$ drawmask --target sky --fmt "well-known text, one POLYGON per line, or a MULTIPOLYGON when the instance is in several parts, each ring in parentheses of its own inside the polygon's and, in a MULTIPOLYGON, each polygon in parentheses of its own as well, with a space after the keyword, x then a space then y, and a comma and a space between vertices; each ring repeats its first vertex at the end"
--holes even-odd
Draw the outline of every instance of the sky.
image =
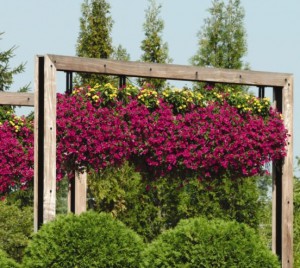
MULTIPOLYGON (((81 14, 81 5, 84 0, 0 0, 0 32, 4 32, 0 41, 0 51, 6 50, 17 45, 14 58, 10 62, 12 68, 23 62, 26 63, 26 69, 24 73, 16 76, 11 91, 17 91, 21 86, 31 83, 31 88, 33 92, 34 82, 34 59, 36 55, 53 54, 76 56, 76 44, 79 31, 79 21, 81 14)), ((244 25, 247 33, 248 52, 244 60, 249 63, 252 70, 286 73, 294 74, 294 155, 300 156, 300 122, 298 118, 300 111, 300 93, 298 80, 300 76, 300 18, 299 14, 300 6, 300 0, 241 0, 241 4, 245 11, 244 25)), ((208 10, 211 6, 211 0, 156 0, 162 5, 161 16, 165 24, 163 35, 163 40, 168 43, 170 56, 175 64, 189 65, 189 59, 197 52, 197 34, 203 25, 205 20, 209 15, 208 10)), ((139 60, 142 53, 140 46, 144 36, 143 25, 145 18, 145 10, 148 5, 148 0, 106 0, 111 6, 111 15, 114 21, 112 36, 114 46, 122 45, 130 55, 132 61, 139 60)), ((58 91, 64 92, 65 82, 65 77, 64 73, 58 73, 58 91)), ((27 109, 23 108, 19 113, 28 113, 27 109)), ((270 95, 271 89, 266 89, 270 95)))

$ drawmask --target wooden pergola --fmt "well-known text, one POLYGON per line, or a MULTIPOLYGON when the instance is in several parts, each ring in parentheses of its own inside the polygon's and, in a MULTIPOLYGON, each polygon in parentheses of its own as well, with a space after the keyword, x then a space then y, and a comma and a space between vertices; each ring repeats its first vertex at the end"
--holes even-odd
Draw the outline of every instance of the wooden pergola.
MULTIPOLYGON (((290 135, 287 147, 287 154, 285 158, 273 164, 272 229, 272 251, 280 257, 283 268, 293 268, 293 78, 292 74, 281 73, 205 68, 191 66, 134 62, 127 62, 101 59, 97 59, 52 55, 36 56, 35 69, 35 93, 0 93, 0 104, 5 104, 23 106, 34 106, 35 117, 34 128, 34 219, 35 232, 44 223, 54 219, 56 207, 56 77, 57 71, 93 73, 97 74, 119 76, 123 79, 127 77, 159 78, 163 79, 202 82, 235 84, 261 87, 273 87, 273 104, 283 115, 284 124, 290 135)), ((70 196, 70 210, 76 213, 84 212, 86 204, 86 181, 85 174, 76 173, 75 183, 71 189, 70 196)))

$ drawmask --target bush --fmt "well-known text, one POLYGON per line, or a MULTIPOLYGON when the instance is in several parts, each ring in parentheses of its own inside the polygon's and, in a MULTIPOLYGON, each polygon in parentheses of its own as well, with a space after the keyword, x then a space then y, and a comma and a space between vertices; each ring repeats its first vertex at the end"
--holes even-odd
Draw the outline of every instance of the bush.
POLYGON ((142 262, 141 267, 198 267, 252 267, 256 268, 279 267, 277 257, 272 254, 270 250, 263 245, 255 231, 246 225, 231 221, 215 220, 210 221, 204 218, 193 218, 195 219, 182 220, 175 228, 165 232, 161 235, 148 246, 143 253, 142 262))
POLYGON ((25 248, 27 247, 30 238, 33 232, 33 216, 32 209, 27 207, 27 208, 20 209, 15 205, 8 205, 6 201, 0 201, 0 249, 3 249, 8 255, 10 257, 19 262, 20 262, 23 256, 25 248))
POLYGON ((257 188, 257 178, 237 179, 234 181, 228 178, 223 178, 222 180, 200 181, 196 178, 190 178, 183 182, 178 181, 176 178, 165 177, 155 181, 143 180, 141 174, 135 170, 135 167, 126 162, 122 166, 115 168, 109 167, 98 173, 94 172, 88 175, 89 194, 93 201, 92 207, 95 211, 111 213, 116 218, 124 223, 143 237, 145 242, 149 242, 155 238, 162 232, 167 229, 175 227, 181 219, 203 216, 210 219, 219 218, 226 220, 234 220, 241 223, 245 223, 253 228, 258 229, 260 216, 263 212, 264 204, 259 200, 259 192, 257 188))
POLYGON ((0 248, 0 267, 3 268, 19 268, 20 266, 19 264, 14 261, 14 260, 9 258, 7 254, 2 250, 0 248))
POLYGON ((113 219, 109 214, 91 212, 87 212, 79 216, 71 214, 64 216, 59 216, 52 222, 45 224, 33 238, 26 251, 23 261, 24 267, 28 267, 32 268, 37 267, 62 267, 66 268, 71 267, 138 267, 138 263, 143 245, 142 239, 135 233, 120 222, 113 219))

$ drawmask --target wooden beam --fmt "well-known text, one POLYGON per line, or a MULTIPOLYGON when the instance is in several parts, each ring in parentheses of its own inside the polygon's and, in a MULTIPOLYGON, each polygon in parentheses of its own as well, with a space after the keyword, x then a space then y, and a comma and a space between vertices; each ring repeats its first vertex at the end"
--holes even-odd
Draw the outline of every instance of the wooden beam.
POLYGON ((55 217, 56 211, 56 104, 57 106, 56 97, 56 69, 49 57, 45 56, 45 61, 44 72, 45 76, 44 109, 44 218, 44 222, 52 221, 55 217))
POLYGON ((56 206, 56 68, 48 57, 36 57, 35 88, 35 122, 34 145, 34 166, 35 170, 34 175, 34 223, 35 231, 37 231, 43 223, 50 221, 55 218, 56 206))
POLYGON ((87 208, 87 173, 85 170, 83 173, 76 171, 75 172, 75 178, 71 181, 69 185, 68 198, 68 212, 72 212, 78 215, 84 212, 86 212, 87 208))
POLYGON ((0 92, 0 105, 4 105, 23 106, 34 106, 34 94, 32 93, 28 93, 10 92, 0 92))
POLYGON ((285 126, 291 136, 288 141, 287 150, 287 155, 283 161, 282 172, 282 254, 282 268, 293 268, 293 77, 291 77, 287 80, 283 89, 282 96, 282 112, 285 126))
MULTIPOLYGON (((280 160, 272 162, 272 181, 273 179, 272 188, 272 251, 278 255, 281 260, 282 236, 281 238, 282 228, 281 218, 282 216, 282 161, 280 160)), ((283 87, 274 87, 273 90, 273 107, 277 110, 282 113, 282 97, 283 87)))
POLYGON ((121 75, 131 77, 140 77, 159 78, 173 80, 208 82, 235 84, 260 86, 283 87, 290 74, 252 71, 209 68, 204 68, 191 66, 168 64, 162 64, 138 62, 120 61, 101 59, 86 58, 54 55, 48 55, 55 65, 56 69, 59 71, 67 71, 93 73, 112 75, 120 76, 121 75))
POLYGON ((83 173, 76 171, 75 174, 75 214, 81 214, 81 213, 86 211, 87 197, 87 173, 85 170, 83 173))
POLYGON ((35 66, 34 95, 34 152, 34 230, 36 233, 41 226, 43 222, 43 167, 44 163, 43 156, 43 127, 44 99, 43 95, 44 91, 44 57, 37 56, 35 59, 35 66))

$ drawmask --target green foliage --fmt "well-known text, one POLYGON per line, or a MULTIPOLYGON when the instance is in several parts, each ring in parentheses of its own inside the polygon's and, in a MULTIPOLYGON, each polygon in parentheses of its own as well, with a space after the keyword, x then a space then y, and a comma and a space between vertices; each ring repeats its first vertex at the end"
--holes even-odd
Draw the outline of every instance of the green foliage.
MULTIPOLYGON (((300 178, 296 176, 294 178, 294 267, 300 267, 300 178)), ((296 157, 297 162, 297 166, 296 170, 300 171, 300 158, 296 157)))
POLYGON ((6 201, 7 205, 12 205, 16 206, 21 209, 25 209, 29 207, 33 208, 34 199, 33 186, 32 184, 34 183, 28 183, 28 188, 25 190, 20 190, 20 189, 9 193, 6 197, 6 201))
MULTIPOLYGON (((156 0, 149 0, 149 5, 145 12, 145 17, 146 19, 143 26, 145 33, 145 39, 142 41, 141 48, 144 52, 141 57, 141 61, 145 62, 160 63, 169 63, 173 60, 168 56, 168 47, 167 43, 164 43, 162 39, 162 32, 164 28, 164 23, 160 16, 161 5, 157 5, 156 0)), ((149 83, 153 85, 156 89, 161 90, 165 84, 165 80, 159 79, 146 79, 142 78, 137 80, 142 87, 144 83, 149 83)))
POLYGON ((243 23, 244 15, 244 11, 239 0, 230 0, 226 6, 222 0, 214 0, 212 3, 212 7, 209 9, 210 17, 205 19, 203 29, 198 33, 199 41, 199 48, 195 56, 193 56, 191 60, 192 64, 197 66, 214 67, 234 69, 241 69, 246 67, 243 63, 243 58, 247 52, 246 33, 243 23))
POLYGON ((173 178, 162 178, 156 181, 144 181, 139 173, 135 171, 134 167, 127 163, 119 168, 109 168, 99 173, 93 173, 89 175, 88 181, 90 198, 94 199, 93 209, 100 212, 108 212, 134 230, 143 237, 145 241, 150 241, 156 237, 165 230, 176 226, 181 219, 199 216, 205 216, 211 219, 216 218, 220 218, 228 220, 235 220, 242 223, 245 223, 257 230, 260 218, 265 209, 259 200, 259 192, 256 185, 258 179, 254 178, 243 179, 235 181, 225 178, 221 181, 200 181, 196 178, 181 181, 173 178))
POLYGON ((21 267, 18 263, 13 260, 14 259, 9 258, 5 251, 4 251, 0 249, 0 267, 3 268, 17 268, 21 267))
MULTIPOLYGON (((23 63, 22 63, 16 67, 12 68, 11 68, 10 64, 10 60, 15 56, 14 53, 17 47, 15 46, 14 46, 9 49, 4 51, 0 51, 0 91, 8 91, 13 83, 13 79, 15 75, 19 74, 24 72, 25 68, 25 64, 23 63)), ((0 107, 0 123, 6 120, 13 112, 13 107, 9 105, 5 105, 0 107)), ((29 88, 29 84, 19 89, 20 92, 24 92, 28 91, 29 88)), ((5 33, 1 32, 0 33, 0 40, 2 39, 1 36, 5 33)))
MULTIPOLYGON (((5 51, 0 52, 0 91, 4 91, 8 90, 13 83, 13 79, 14 75, 24 72, 25 68, 25 64, 23 63, 14 68, 11 68, 9 62, 15 55, 14 54, 15 49, 18 47, 14 46, 9 49, 5 51)), ((27 85, 20 89, 20 91, 27 91, 29 86, 30 85, 27 85)), ((0 31, 0 37, 3 33, 4 32, 1 33, 0 31)))
MULTIPOLYGON (((110 5, 104 0, 84 0, 84 2, 82 5, 82 16, 80 19, 80 30, 78 39, 77 44, 77 56, 83 57, 94 58, 102 58, 107 59, 112 55, 113 51, 111 35, 112 25, 113 27, 113 21, 110 15, 110 5)), ((78 74, 80 81, 77 81, 81 84, 86 84, 94 86, 97 83, 103 83, 108 82, 108 76, 101 76, 93 74, 78 74)))
POLYGON ((71 214, 64 216, 58 216, 55 220, 44 225, 34 236, 26 251, 23 261, 24 267, 28 267, 32 268, 37 267, 62 267, 66 268, 70 267, 138 267, 138 263, 140 259, 140 253, 143 247, 143 242, 139 236, 120 222, 113 219, 110 215, 102 213, 100 214, 93 212, 87 212, 79 216, 71 214))
POLYGON ((130 60, 130 56, 126 49, 124 48, 120 45, 119 45, 113 49, 113 54, 112 52, 111 58, 115 60, 125 61, 129 61, 130 60))
POLYGON ((68 209, 68 192, 69 182, 67 178, 65 178, 60 181, 57 181, 57 185, 56 200, 56 213, 59 214, 66 214, 68 209))
POLYGON ((147 241, 157 236, 161 232, 163 221, 159 215, 160 209, 155 202, 153 194, 147 190, 147 184, 142 179, 140 173, 136 172, 133 166, 126 162, 125 164, 117 168, 108 168, 101 172, 97 173, 93 172, 88 175, 88 191, 90 207, 99 212, 105 212, 109 213, 124 223, 143 237, 145 241, 147 241))
POLYGON ((251 267, 255 268, 260 267, 280 267, 276 256, 263 245, 255 231, 244 224, 239 224, 233 221, 214 220, 210 221, 204 218, 193 218, 195 219, 182 220, 175 228, 165 232, 154 241, 144 250, 143 254, 141 267, 192 267, 247 267, 251 267))
POLYGON ((8 205, 6 201, 0 201, 0 249, 4 250, 10 257, 19 262, 20 262, 24 254, 24 250, 28 243, 33 231, 33 216, 32 209, 27 207, 22 209, 18 208, 17 205, 8 205))

